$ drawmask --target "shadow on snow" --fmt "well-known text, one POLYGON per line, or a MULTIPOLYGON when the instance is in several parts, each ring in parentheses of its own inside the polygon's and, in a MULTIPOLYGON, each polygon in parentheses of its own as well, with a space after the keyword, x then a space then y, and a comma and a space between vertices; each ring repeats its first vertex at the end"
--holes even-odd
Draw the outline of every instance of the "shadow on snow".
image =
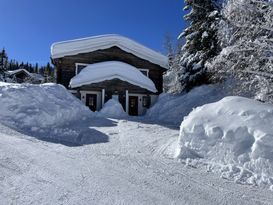
POLYGON ((9 123, 4 123, 2 124, 22 134, 47 142, 59 144, 72 147, 81 146, 91 144, 105 143, 109 142, 109 137, 105 134, 95 129, 97 127, 112 127, 117 126, 116 122, 109 119, 104 118, 100 117, 94 117, 86 119, 79 121, 73 121, 58 127, 53 127, 55 126, 35 129, 27 127, 18 128, 21 126, 13 126, 9 123))

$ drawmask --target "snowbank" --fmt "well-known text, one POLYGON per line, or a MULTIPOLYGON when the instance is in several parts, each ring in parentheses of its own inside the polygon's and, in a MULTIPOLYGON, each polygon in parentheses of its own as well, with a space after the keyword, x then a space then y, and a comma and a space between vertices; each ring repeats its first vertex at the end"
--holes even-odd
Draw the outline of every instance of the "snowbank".
POLYGON ((97 63, 89 65, 82 70, 79 74, 72 78, 70 82, 70 86, 73 88, 79 87, 84 85, 88 85, 94 83, 96 83, 108 80, 116 79, 116 78, 130 83, 148 90, 152 92, 157 92, 157 90, 153 81, 144 75, 136 68, 126 63, 118 61, 109 61, 105 62, 97 63))
POLYGON ((112 118, 121 118, 126 117, 128 116, 126 112, 124 110, 122 106, 118 101, 114 99, 111 99, 106 102, 101 110, 100 109, 99 116, 100 116, 112 118))
POLYGON ((148 48, 128 38, 119 35, 113 34, 103 35, 67 41, 54 43, 51 47, 51 56, 53 59, 60 58, 71 55, 75 55, 81 53, 93 52, 94 51, 106 49, 113 47, 118 47, 126 52, 131 53, 143 59, 147 60, 164 68, 168 69, 168 59, 167 57, 148 48))
POLYGON ((0 120, 6 122, 16 124, 16 126, 25 127, 46 127, 57 126, 62 125, 70 121, 79 119, 85 116, 90 115, 91 112, 78 100, 68 92, 67 92, 65 88, 59 85, 54 84, 32 85, 13 84, 1 83, 0 86, 0 102, 1 106, 0 111, 0 120))
POLYGON ((81 101, 76 98, 71 94, 62 86, 54 84, 33 85, 27 84, 22 84, 0 83, 0 123, 16 129, 19 129, 28 132, 32 132, 39 137, 48 138, 54 138, 56 137, 63 138, 58 140, 74 142, 79 133, 80 132, 75 133, 75 130, 70 129, 76 122, 80 122, 92 115, 89 109, 83 105, 81 101))
POLYGON ((208 164, 210 169, 214 171, 220 171, 223 178, 233 179, 238 183, 258 185, 262 186, 267 185, 273 187, 273 105, 265 104, 253 100, 241 97, 226 97, 218 102, 198 107, 187 116, 181 125, 179 140, 179 146, 177 152, 177 158, 195 163, 203 163, 208 164))
POLYGON ((152 120, 179 126, 184 117, 188 115, 192 110, 193 108, 209 103, 217 101, 221 99, 227 95, 227 91, 225 91, 218 85, 204 85, 194 89, 188 93, 179 95, 167 94, 165 93, 160 95, 155 105, 147 111, 146 117, 152 120))

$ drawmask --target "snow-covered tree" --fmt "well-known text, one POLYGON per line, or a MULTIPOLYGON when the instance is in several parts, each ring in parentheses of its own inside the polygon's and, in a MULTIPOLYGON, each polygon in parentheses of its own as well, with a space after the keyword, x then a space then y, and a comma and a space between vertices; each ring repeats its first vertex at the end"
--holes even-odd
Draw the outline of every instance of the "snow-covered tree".
POLYGON ((199 85, 205 83, 207 78, 206 67, 206 62, 210 59, 216 56, 219 52, 217 36, 217 27, 219 19, 219 11, 218 2, 215 0, 185 0, 186 7, 183 9, 188 10, 192 10, 184 17, 191 25, 181 34, 179 38, 185 37, 186 42, 182 49, 182 55, 180 61, 179 75, 178 74, 181 85, 180 90, 189 90, 194 86, 199 85))
POLYGON ((223 48, 221 52, 211 63, 207 63, 207 66, 211 72, 215 74, 213 77, 218 79, 230 77, 237 79, 240 86, 236 91, 243 92, 250 92, 262 101, 273 101, 273 2, 269 0, 229 0, 224 7, 222 11, 223 20, 221 20, 219 28, 218 37, 223 48))
POLYGON ((8 64, 8 57, 6 52, 4 48, 3 48, 1 52, 0 53, 0 80, 4 81, 5 79, 5 71, 7 70, 8 64))
POLYGON ((181 84, 179 80, 178 74, 180 66, 179 65, 180 60, 181 56, 181 50, 182 44, 180 39, 179 41, 179 39, 174 42, 169 34, 165 36, 165 41, 164 46, 167 52, 168 59, 169 61, 168 65, 168 69, 166 73, 164 74, 163 79, 163 84, 164 92, 175 93, 181 91, 181 84))

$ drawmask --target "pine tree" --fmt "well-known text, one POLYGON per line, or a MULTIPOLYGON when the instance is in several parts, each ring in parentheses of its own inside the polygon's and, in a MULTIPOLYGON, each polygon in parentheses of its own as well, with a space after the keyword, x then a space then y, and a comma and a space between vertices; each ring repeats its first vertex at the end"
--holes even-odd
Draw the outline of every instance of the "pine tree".
POLYGON ((217 37, 217 27, 219 20, 219 8, 216 0, 185 0, 186 8, 185 6, 184 10, 191 10, 188 14, 184 16, 184 19, 190 22, 190 26, 186 29, 181 34, 179 38, 185 37, 186 41, 185 45, 182 48, 182 55, 180 61, 180 66, 178 76, 181 84, 180 89, 182 89, 177 92, 184 90, 189 91, 193 87, 207 82, 207 72, 206 62, 217 55, 220 52, 219 49, 217 37))
POLYGON ((39 72, 39 67, 37 62, 35 65, 34 72, 38 74, 39 72))
POLYGON ((3 48, 0 54, 0 80, 5 80, 6 76, 5 75, 5 71, 7 70, 8 66, 8 57, 6 52, 4 48, 3 48))

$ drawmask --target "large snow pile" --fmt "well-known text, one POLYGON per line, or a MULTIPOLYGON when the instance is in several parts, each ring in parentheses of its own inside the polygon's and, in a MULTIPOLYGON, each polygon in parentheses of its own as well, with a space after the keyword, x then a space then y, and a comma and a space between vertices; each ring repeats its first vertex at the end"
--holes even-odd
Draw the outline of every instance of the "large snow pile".
POLYGON ((151 108, 147 112, 146 117, 152 120, 175 125, 179 126, 184 117, 188 115, 192 110, 194 108, 208 103, 215 102, 221 99, 228 94, 227 91, 223 90, 222 86, 216 85, 203 85, 192 90, 188 93, 184 93, 179 95, 175 95, 167 93, 161 94, 158 99, 156 104, 151 108))
POLYGON ((74 141, 73 137, 76 137, 77 133, 69 129, 71 124, 76 124, 73 122, 79 122, 86 119, 92 115, 89 109, 85 106, 62 86, 54 84, 33 85, 27 84, 22 84, 0 83, 0 122, 10 127, 28 132, 34 132, 38 137, 49 138, 60 137, 67 135, 67 139, 60 139, 58 140, 70 141, 74 141), (74 136, 70 136, 72 132, 74 136))
POLYGON ((265 104, 247 98, 239 97, 226 97, 218 102, 202 106, 197 108, 189 114, 181 124, 177 157, 188 162, 196 164, 199 162, 207 164, 210 169, 214 171, 220 171, 223 178, 233 179, 238 183, 258 185, 262 186, 267 185, 273 187, 273 105, 265 104))
POLYGON ((100 109, 99 116, 102 116, 112 118, 121 118, 126 117, 128 116, 126 112, 124 110, 122 106, 118 101, 114 99, 111 99, 106 102, 101 110, 100 109))

